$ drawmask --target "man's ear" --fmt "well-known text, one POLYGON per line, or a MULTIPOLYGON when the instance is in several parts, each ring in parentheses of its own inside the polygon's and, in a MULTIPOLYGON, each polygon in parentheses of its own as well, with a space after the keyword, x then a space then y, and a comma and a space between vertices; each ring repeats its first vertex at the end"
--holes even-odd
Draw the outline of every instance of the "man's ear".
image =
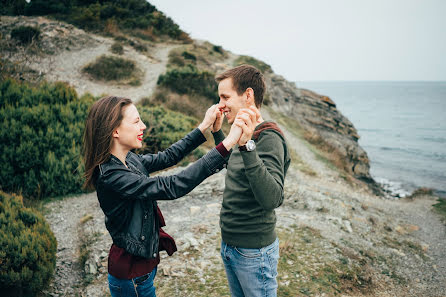
POLYGON ((250 87, 246 89, 246 94, 247 106, 250 106, 255 104, 254 94, 254 90, 250 87))

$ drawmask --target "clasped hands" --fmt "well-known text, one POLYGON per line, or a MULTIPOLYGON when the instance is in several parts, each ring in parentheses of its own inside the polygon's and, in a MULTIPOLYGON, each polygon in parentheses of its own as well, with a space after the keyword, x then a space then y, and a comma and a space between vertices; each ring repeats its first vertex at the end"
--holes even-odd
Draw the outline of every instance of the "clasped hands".
MULTIPOLYGON (((229 133, 223 141, 223 145, 229 150, 236 144, 245 145, 252 137, 254 130, 258 123, 258 119, 260 118, 260 112, 255 106, 251 106, 248 108, 243 108, 239 110, 233 122, 229 133)), ((220 104, 215 104, 208 109, 202 122, 199 126, 199 128, 203 133, 208 128, 212 126, 212 131, 216 132, 221 129, 222 123, 224 118, 224 114, 222 110, 224 106, 220 104)))

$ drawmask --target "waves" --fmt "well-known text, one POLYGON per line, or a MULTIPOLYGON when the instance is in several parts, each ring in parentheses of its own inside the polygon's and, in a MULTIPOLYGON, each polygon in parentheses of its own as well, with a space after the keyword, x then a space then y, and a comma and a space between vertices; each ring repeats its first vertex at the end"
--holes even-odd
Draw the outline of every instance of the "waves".
MULTIPOLYGON (((370 146, 365 145, 364 148, 368 151, 374 151, 383 152, 391 154, 397 154, 399 153, 403 155, 398 156, 399 159, 406 157, 412 157, 421 158, 425 161, 430 161, 434 162, 437 161, 442 162, 446 162, 446 152, 430 151, 424 149, 410 148, 399 147, 381 146, 370 146)), ((446 163, 445 165, 445 172, 446 170, 446 163)))

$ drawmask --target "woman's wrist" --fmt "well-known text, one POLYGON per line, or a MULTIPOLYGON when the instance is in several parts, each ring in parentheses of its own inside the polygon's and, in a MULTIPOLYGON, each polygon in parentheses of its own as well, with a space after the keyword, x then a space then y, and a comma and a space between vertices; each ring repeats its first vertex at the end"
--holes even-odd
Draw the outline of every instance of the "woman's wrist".
POLYGON ((209 125, 207 125, 203 122, 199 124, 198 128, 204 135, 205 131, 209 128, 209 125))
POLYGON ((237 142, 238 141, 233 141, 233 140, 227 137, 228 138, 225 138, 222 142, 222 143, 224 146, 228 151, 232 149, 235 145, 237 142))

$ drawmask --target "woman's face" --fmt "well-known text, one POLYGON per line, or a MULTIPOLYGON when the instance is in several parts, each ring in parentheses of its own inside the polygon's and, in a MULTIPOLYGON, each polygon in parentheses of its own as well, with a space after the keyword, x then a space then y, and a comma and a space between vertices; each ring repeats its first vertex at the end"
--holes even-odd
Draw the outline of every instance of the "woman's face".
POLYGON ((135 105, 131 104, 123 108, 123 118, 121 123, 119 127, 114 131, 113 136, 115 140, 121 146, 125 149, 129 150, 142 147, 143 132, 146 128, 146 125, 142 121, 135 105))

